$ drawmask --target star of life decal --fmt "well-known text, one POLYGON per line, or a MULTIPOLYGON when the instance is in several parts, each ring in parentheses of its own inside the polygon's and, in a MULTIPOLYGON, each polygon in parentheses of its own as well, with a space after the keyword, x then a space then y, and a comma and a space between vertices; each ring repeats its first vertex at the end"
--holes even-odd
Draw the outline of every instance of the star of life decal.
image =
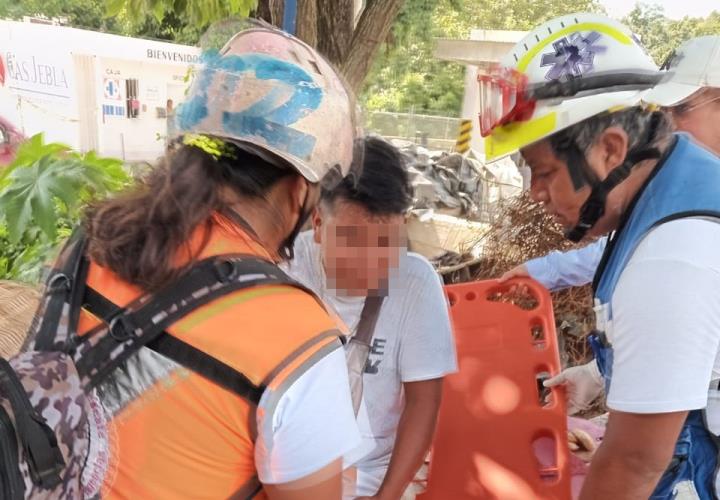
POLYGON ((551 66, 545 76, 546 80, 555 81, 561 80, 566 81, 580 77, 594 69, 594 58, 597 53, 604 52, 605 47, 595 45, 603 36, 599 33, 594 31, 585 36, 578 32, 573 33, 552 43, 554 51, 541 55, 541 67, 551 66))

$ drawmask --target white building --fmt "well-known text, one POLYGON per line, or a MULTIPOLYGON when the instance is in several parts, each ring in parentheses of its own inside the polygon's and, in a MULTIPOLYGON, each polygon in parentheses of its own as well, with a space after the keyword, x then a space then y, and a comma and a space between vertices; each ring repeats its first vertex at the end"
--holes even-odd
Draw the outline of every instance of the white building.
POLYGON ((46 141, 63 142, 80 151, 95 150, 104 155, 133 160, 154 160, 163 152, 167 128, 166 111, 169 99, 174 109, 184 97, 190 67, 199 60, 199 48, 150 40, 132 38, 59 26, 8 21, 0 21, 0 114, 28 137, 44 131, 46 141))

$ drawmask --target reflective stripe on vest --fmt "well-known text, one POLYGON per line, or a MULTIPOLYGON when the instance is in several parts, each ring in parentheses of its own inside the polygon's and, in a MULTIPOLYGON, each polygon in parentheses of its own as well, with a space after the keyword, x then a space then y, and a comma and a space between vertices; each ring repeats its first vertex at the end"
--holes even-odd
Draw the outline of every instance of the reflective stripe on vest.
MULTIPOLYGON (((231 293, 200 308, 167 329, 170 334, 241 372, 254 384, 267 386, 258 408, 149 349, 142 349, 102 387, 103 402, 114 412, 111 472, 106 481, 104 498, 156 498, 209 496, 222 498, 257 490, 257 472, 254 468, 254 445, 257 422, 267 425, 280 398, 287 388, 319 360, 333 350, 342 348, 338 326, 312 296, 293 287, 272 285, 231 293)), ((140 294, 139 290, 123 282, 106 269, 92 265, 87 283, 116 304, 127 304, 140 294)), ((222 228, 214 227, 202 258, 212 255, 215 251, 248 253, 253 249, 222 228)), ((84 315, 85 330, 95 321, 84 315)))

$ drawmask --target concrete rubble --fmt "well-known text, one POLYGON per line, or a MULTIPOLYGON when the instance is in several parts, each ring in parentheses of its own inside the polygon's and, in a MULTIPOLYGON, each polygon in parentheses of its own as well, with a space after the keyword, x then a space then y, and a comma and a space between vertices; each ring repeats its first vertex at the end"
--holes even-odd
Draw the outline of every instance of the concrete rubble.
POLYGON ((490 163, 483 163, 472 150, 466 155, 429 150, 421 146, 404 141, 396 141, 397 145, 406 157, 414 196, 413 205, 408 223, 408 233, 411 249, 432 260, 440 259, 450 252, 456 254, 479 254, 477 243, 488 228, 500 201, 522 193, 523 179, 514 162, 509 158, 490 163))

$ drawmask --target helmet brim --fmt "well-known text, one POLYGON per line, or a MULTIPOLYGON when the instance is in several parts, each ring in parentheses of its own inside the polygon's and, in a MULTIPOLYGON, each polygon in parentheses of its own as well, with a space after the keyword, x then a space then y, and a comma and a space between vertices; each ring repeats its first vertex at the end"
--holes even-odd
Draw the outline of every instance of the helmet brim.
POLYGON ((652 89, 647 92, 643 98, 644 102, 658 105, 662 107, 671 107, 681 103, 703 87, 699 85, 688 84, 673 82, 666 82, 657 85, 652 89))
POLYGON ((240 149, 256 156, 267 162, 280 168, 290 168, 295 170, 309 182, 314 184, 321 181, 319 174, 310 166, 296 158, 266 144, 260 145, 248 140, 240 140, 232 138, 223 138, 224 140, 233 144, 240 149))

